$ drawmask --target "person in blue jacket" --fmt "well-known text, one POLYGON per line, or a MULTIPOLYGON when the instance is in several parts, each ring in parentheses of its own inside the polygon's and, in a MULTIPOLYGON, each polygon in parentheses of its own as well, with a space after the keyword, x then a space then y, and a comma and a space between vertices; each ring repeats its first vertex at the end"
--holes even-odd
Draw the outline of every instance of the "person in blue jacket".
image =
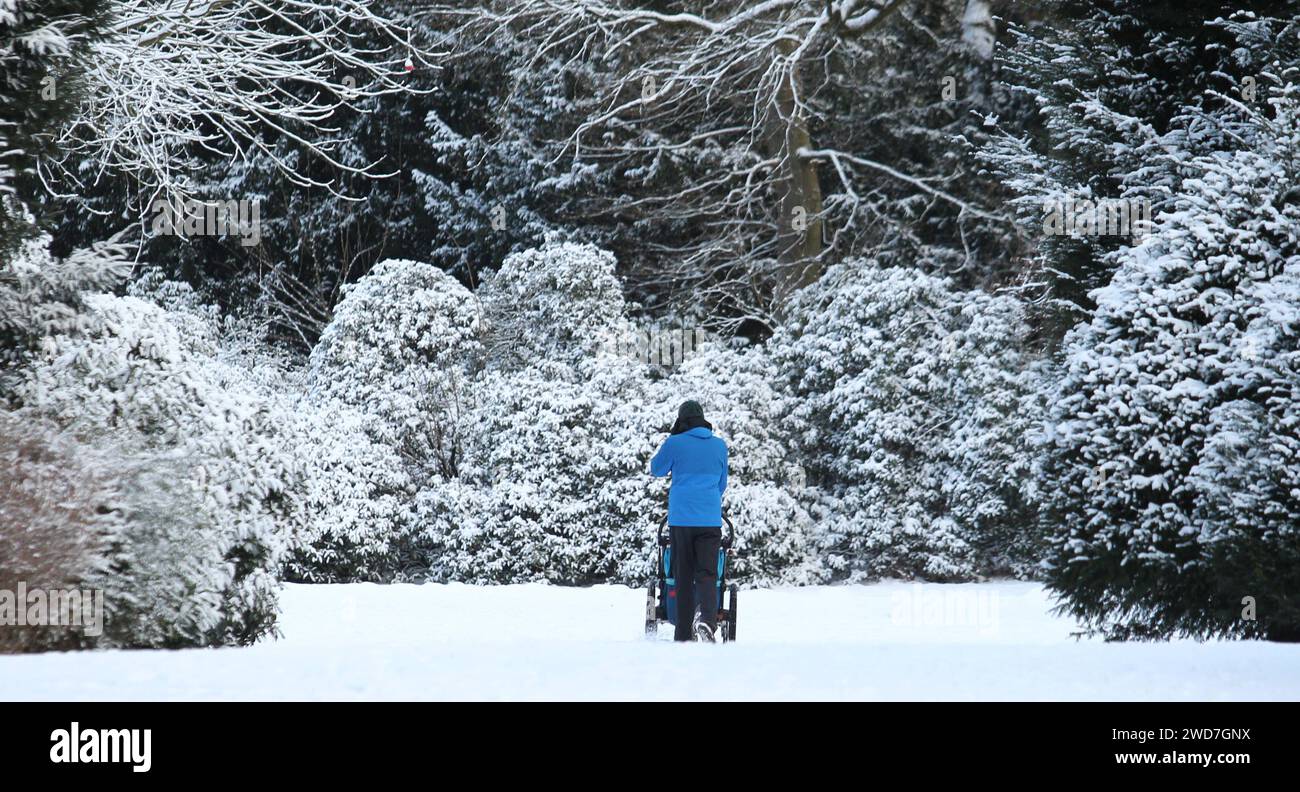
POLYGON ((668 517, 671 539, 673 575, 677 582, 677 612, 675 641, 700 640, 714 642, 717 622, 717 561, 722 532, 722 498, 728 479, 728 450, 724 440, 713 435, 700 403, 686 400, 681 406, 669 436, 651 460, 651 474, 656 477, 671 476, 668 517), (697 621, 691 619, 698 599, 700 612, 697 621))

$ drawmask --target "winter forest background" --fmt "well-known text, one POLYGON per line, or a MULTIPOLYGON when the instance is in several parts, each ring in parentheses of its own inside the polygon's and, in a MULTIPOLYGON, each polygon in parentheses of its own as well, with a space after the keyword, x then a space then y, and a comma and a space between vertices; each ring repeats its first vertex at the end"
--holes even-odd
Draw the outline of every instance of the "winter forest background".
POLYGON ((1300 11, 1295 2, 915 0, 372 2, 352 1, 0 0, 0 582, 104 588, 110 629, 96 640, 60 630, 20 631, 16 651, 93 645, 171 647, 251 642, 275 630, 278 581, 641 582, 647 578, 667 487, 646 470, 682 399, 697 398, 733 452, 726 506, 738 528, 737 577, 752 586, 905 578, 958 582, 1002 575, 1045 580, 1070 613, 1104 636, 1300 638, 1300 11), (1102 228, 1114 208, 1148 208, 1149 227, 1102 228), (1256 598, 1258 619, 1240 618, 1245 596, 1256 598))

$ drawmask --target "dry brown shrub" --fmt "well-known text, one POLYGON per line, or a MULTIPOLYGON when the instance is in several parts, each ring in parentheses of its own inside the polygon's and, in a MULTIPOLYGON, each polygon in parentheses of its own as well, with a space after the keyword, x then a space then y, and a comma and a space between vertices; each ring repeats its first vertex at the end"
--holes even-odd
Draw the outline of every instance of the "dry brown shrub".
MULTIPOLYGON (((16 593, 20 582, 28 589, 75 589, 102 552, 106 526, 111 519, 112 471, 96 451, 63 434, 50 425, 0 410, 0 590, 16 593)), ((78 631, 62 627, 40 627, 0 624, 0 653, 70 649, 84 646, 87 639, 78 631)))

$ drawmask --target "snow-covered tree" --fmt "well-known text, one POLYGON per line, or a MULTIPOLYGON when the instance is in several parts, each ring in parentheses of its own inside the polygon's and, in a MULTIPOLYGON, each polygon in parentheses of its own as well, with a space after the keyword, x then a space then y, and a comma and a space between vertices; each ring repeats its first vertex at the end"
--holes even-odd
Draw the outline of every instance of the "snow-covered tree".
POLYGON ((1026 438, 1040 413, 1038 378, 1020 343, 1023 321, 1020 304, 1012 298, 953 289, 950 281, 904 268, 878 268, 870 261, 850 260, 832 267, 822 281, 803 291, 792 306, 791 319, 771 341, 773 355, 793 399, 787 416, 809 466, 810 479, 826 490, 832 514, 817 527, 828 573, 853 578, 896 576, 949 580, 1023 569, 1028 562, 1031 446, 1026 438))
POLYGON ((493 47, 511 53, 511 97, 534 86, 536 72, 554 73, 566 91, 539 95, 532 100, 569 121, 529 140, 535 160, 573 164, 556 178, 576 186, 556 208, 568 224, 594 234, 626 259, 639 299, 703 304, 718 323, 771 325, 785 296, 817 278, 832 254, 862 253, 893 238, 965 251, 965 257, 945 250, 945 260, 987 262, 982 237, 1000 218, 981 206, 983 183, 961 166, 955 134, 979 135, 967 101, 992 109, 963 84, 961 102, 942 95, 938 82, 945 73, 965 79, 985 62, 992 24, 987 3, 970 0, 886 0, 644 3, 633 0, 585 0, 569 3, 539 1, 482 4, 434 3, 430 10, 448 32, 449 60, 453 65, 493 47), (914 59, 923 52, 926 64, 905 71, 896 64, 900 52, 914 59), (963 43, 966 31, 982 44, 963 43))
MULTIPOLYGON (((123 517, 106 536, 103 563, 87 580, 106 590, 114 644, 168 646, 251 642, 274 628, 277 576, 286 542, 276 525, 286 514, 285 496, 296 476, 294 462, 283 454, 279 430, 287 420, 242 369, 222 358, 218 328, 211 324, 211 314, 171 311, 139 297, 83 292, 78 298, 79 312, 40 340, 11 377, 10 400, 20 414, 53 423, 85 444, 111 447, 137 461, 122 485, 128 493, 118 508, 123 517)), ((37 316, 58 315, 68 309, 58 293, 37 316)))
POLYGON ((314 400, 336 400, 368 415, 367 428, 376 442, 396 450, 418 474, 455 475, 461 453, 463 424, 459 418, 468 407, 467 383, 482 353, 482 319, 478 299, 454 279, 427 263, 389 259, 348 289, 312 355, 309 385, 314 400))
POLYGON ((1050 579, 1069 612, 1109 635, 1142 637, 1180 634, 1300 640, 1300 539, 1300 430, 1300 206, 1293 186, 1300 168, 1300 105, 1295 82, 1300 62, 1293 60, 1259 76, 1269 91, 1265 107, 1242 104, 1216 115, 1188 111, 1165 156, 1150 164, 1177 184, 1149 240, 1114 253, 1115 278, 1095 293, 1096 315, 1067 336, 1064 378, 1051 408, 1046 481, 1053 527, 1050 579), (1183 148, 1189 141, 1209 148, 1193 155, 1183 148), (1253 618, 1244 617, 1248 597, 1255 603, 1253 618))
POLYGON ((556 156, 586 92, 581 85, 590 68, 558 55, 535 58, 530 69, 517 69, 519 61, 528 56, 524 44, 514 41, 486 42, 487 46, 474 46, 474 28, 444 22, 435 16, 422 18, 432 35, 447 35, 452 40, 439 48, 464 50, 454 65, 438 71, 437 91, 426 97, 430 105, 416 144, 405 147, 420 158, 411 164, 411 179, 429 222, 416 229, 432 263, 475 284, 509 255, 543 244, 547 234, 563 227, 575 238, 584 234, 586 223, 572 221, 566 208, 574 195, 595 192, 600 169, 585 168, 556 156))
POLYGON ((1044 0, 1037 24, 1009 26, 1014 45, 998 52, 999 69, 1010 91, 1026 97, 1038 110, 1033 122, 1013 118, 981 151, 984 161, 1013 194, 1006 206, 1017 215, 1031 246, 1022 280, 1026 294, 1034 299, 1035 318, 1054 342, 1092 313, 1091 291, 1107 285, 1114 271, 1111 253, 1134 242, 1133 234, 1049 232, 1045 219, 1052 206, 1082 207, 1086 201, 1163 208, 1179 182, 1175 171, 1151 165, 1175 150, 1183 150, 1199 132, 1178 120, 1190 109, 1211 113, 1238 101, 1254 104, 1264 94, 1259 74, 1295 43, 1294 25, 1275 0, 1236 3, 1232 14, 1220 0, 1184 0, 1177 9, 1143 0, 1044 0))
MULTIPOLYGON (((474 295, 428 264, 386 261, 348 291, 312 358, 311 383, 318 410, 333 399, 364 418, 370 474, 327 453, 331 447, 346 455, 348 420, 318 418, 337 428, 324 453, 317 449, 326 470, 312 490, 338 517, 320 514, 290 569, 294 575, 341 578, 388 577, 398 555, 402 573, 422 565, 434 579, 501 583, 542 579, 573 584, 607 580, 640 581, 650 573, 652 541, 666 488, 645 474, 660 428, 651 399, 672 398, 668 385, 656 392, 650 367, 610 341, 628 328, 613 256, 591 246, 556 241, 510 256, 474 295), (385 460, 385 450, 404 448, 406 479, 385 460), (450 455, 440 457, 427 437, 456 438, 450 455), (342 473, 344 484, 331 483, 330 470, 342 473), (447 400, 446 384, 455 382, 454 399, 447 400)), ((792 495, 768 492, 757 479, 782 475, 785 452, 758 414, 774 409, 765 392, 749 393, 763 377, 753 357, 717 355, 714 369, 696 369, 682 387, 708 386, 740 417, 742 456, 754 473, 741 473, 739 488, 756 479, 741 547, 753 547, 749 578, 775 579, 799 560, 797 533, 807 521, 792 495)))

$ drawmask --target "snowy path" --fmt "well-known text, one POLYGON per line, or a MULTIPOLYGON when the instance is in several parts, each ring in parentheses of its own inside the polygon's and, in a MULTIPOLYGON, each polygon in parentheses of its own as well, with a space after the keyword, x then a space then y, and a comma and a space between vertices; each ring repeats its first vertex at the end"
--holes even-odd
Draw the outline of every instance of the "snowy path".
POLYGON ((285 587, 281 639, 241 649, 72 653, 0 657, 0 700, 83 699, 243 700, 264 699, 679 699, 698 695, 694 680, 710 678, 708 697, 720 699, 1097 699, 1300 700, 1300 646, 1247 642, 1111 644, 1070 638, 1071 622, 1048 615, 1050 602, 1040 586, 1024 583, 949 585, 889 584, 741 592, 740 642, 725 647, 649 642, 640 637, 644 592, 615 586, 578 589, 533 585, 503 587, 371 585, 285 587))

